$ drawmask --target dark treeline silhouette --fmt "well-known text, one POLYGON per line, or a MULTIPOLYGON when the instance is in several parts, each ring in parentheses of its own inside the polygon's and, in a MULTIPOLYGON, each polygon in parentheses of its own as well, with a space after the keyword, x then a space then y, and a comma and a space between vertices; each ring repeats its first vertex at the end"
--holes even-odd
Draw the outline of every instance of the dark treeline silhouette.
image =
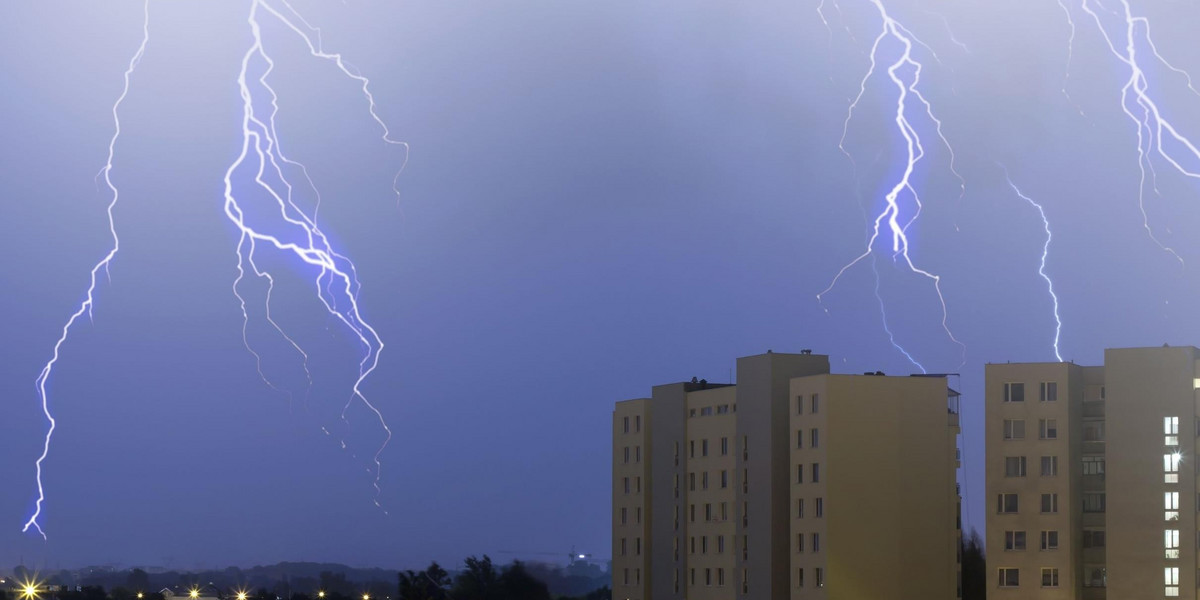
MULTIPOLYGON (((150 572, 140 568, 119 571, 111 568, 95 567, 72 571, 36 572, 20 565, 12 570, 14 582, 37 581, 44 592, 40 600, 140 600, 164 600, 161 591, 168 589, 183 597, 192 588, 212 589, 224 600, 235 600, 238 591, 246 592, 248 600, 361 600, 365 594, 371 600, 419 598, 455 600, 572 599, 600 600, 610 598, 609 575, 598 567, 581 561, 565 567, 517 562, 498 567, 486 555, 481 558, 469 557, 459 570, 448 571, 434 563, 422 571, 393 571, 382 569, 357 569, 330 563, 288 563, 244 569, 231 567, 219 570, 150 572)), ((21 600, 15 586, 5 590, 0 588, 0 600, 21 600)))
POLYGON ((978 532, 972 529, 969 535, 964 537, 962 544, 962 558, 961 562, 962 578, 962 600, 985 600, 987 587, 986 579, 988 574, 985 562, 985 548, 978 532))
POLYGON ((435 562, 422 571, 404 571, 399 574, 398 600, 551 600, 556 597, 560 600, 611 600, 611 592, 607 585, 597 588, 593 585, 581 594, 570 596, 562 594, 552 596, 551 589, 545 578, 534 574, 551 575, 562 580, 561 569, 538 565, 536 571, 519 560, 498 569, 488 555, 481 558, 470 556, 464 562, 465 568, 453 576, 435 562))

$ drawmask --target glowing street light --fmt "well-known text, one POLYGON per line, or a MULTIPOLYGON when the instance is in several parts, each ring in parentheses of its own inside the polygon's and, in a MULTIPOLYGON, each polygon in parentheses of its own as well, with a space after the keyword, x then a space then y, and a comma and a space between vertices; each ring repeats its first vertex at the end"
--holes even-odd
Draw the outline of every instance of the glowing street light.
POLYGON ((317 594, 318 598, 323 599, 324 599, 326 595, 325 591, 322 590, 317 592, 319 593, 317 594))
POLYGON ((237 600, 247 600, 247 593, 244 591, 239 591, 237 594, 237 600))
POLYGON ((194 588, 190 589, 189 594, 190 598, 195 599, 199 597, 199 592, 198 588, 194 588))
POLYGON ((37 597, 38 591, 36 585, 32 584, 26 584, 22 590, 22 597, 28 600, 33 599, 37 597))

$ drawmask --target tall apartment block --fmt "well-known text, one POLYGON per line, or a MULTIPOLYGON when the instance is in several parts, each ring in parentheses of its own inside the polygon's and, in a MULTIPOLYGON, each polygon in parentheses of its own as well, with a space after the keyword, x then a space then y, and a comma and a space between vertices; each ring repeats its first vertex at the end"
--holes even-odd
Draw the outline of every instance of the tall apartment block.
POLYGON ((1200 532, 1197 528, 1200 423, 1197 390, 1200 385, 1200 351, 1194 347, 1106 349, 1103 366, 1086 367, 1068 363, 991 364, 986 367, 986 483, 991 506, 987 518, 987 562, 992 574, 988 593, 993 597, 1056 599, 1200 598, 1198 583, 1200 532))
POLYGON ((737 385, 696 381, 655 386, 650 397, 616 403, 613 418, 613 598, 636 600, 777 599, 890 600, 955 598, 958 586, 959 500, 955 477, 957 463, 958 399, 943 377, 898 377, 830 374, 827 355, 769 353, 737 359, 737 385))

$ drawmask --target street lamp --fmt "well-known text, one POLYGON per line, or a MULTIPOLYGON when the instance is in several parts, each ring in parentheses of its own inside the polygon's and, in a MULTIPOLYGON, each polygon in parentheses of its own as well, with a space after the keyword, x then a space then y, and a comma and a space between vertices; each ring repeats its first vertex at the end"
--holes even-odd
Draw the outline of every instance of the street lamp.
POLYGON ((319 599, 324 599, 326 595, 325 591, 321 590, 319 590, 317 595, 319 599))
POLYGON ((199 592, 198 588, 194 588, 190 589, 189 594, 190 598, 195 599, 199 598, 199 592))
POLYGON ((23 588, 22 593, 22 597, 27 600, 31 600, 37 597, 37 589, 36 585, 32 584, 26 584, 23 588))

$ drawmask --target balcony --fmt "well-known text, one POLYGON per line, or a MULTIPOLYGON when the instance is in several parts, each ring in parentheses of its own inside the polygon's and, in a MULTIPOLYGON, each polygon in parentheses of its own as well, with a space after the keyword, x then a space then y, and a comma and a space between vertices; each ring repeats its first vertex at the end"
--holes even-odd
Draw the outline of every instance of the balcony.
POLYGON ((1082 403, 1083 418, 1088 419, 1103 419, 1105 416, 1105 401, 1088 401, 1082 403))

